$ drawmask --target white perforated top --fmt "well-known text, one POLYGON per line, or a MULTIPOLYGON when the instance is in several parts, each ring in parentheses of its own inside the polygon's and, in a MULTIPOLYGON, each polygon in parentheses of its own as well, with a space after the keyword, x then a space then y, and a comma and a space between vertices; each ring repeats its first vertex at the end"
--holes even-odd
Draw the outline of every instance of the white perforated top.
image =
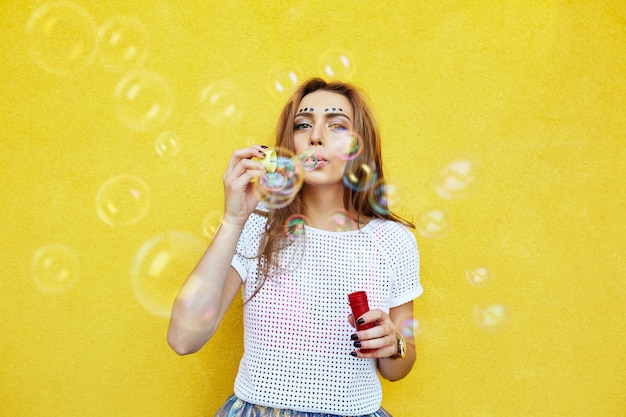
MULTIPOLYGON (((361 290, 367 291, 370 309, 378 308, 386 312, 419 296, 423 292, 419 278, 419 257, 415 237, 407 228, 397 222, 374 219, 359 230, 344 232, 330 232, 306 226, 304 235, 280 254, 281 269, 265 282, 262 288, 244 307, 244 350, 235 384, 235 393, 239 398, 255 404, 301 411, 347 415, 371 414, 380 408, 382 396, 376 360, 355 358, 349 354, 354 349, 350 337, 354 330, 347 320, 349 314, 348 293, 361 290)), ((257 287, 257 251, 267 218, 254 213, 249 219, 240 238, 232 264, 244 282, 243 297, 247 300, 257 287)))

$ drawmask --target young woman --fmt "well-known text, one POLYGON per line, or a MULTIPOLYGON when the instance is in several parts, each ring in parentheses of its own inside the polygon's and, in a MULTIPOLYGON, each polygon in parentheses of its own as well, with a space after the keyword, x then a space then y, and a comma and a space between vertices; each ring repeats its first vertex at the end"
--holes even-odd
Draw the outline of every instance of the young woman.
POLYGON ((352 85, 315 78, 302 84, 284 107, 277 126, 276 148, 313 158, 316 164, 305 172, 302 186, 292 202, 283 207, 269 208, 260 201, 254 185, 268 174, 259 160, 265 157, 266 147, 257 145, 234 151, 224 174, 225 206, 222 222, 209 247, 181 289, 173 307, 167 341, 177 353, 183 355, 196 352, 211 338, 241 287, 244 300, 244 351, 232 395, 215 416, 390 416, 381 406, 382 393, 378 372, 385 380, 399 380, 409 373, 415 360, 411 324, 413 320, 413 302, 422 292, 419 276, 419 255, 414 235, 407 229, 413 225, 390 213, 386 205, 379 134, 371 109, 364 95, 352 85), (358 155, 353 160, 338 153, 336 141, 347 131, 362 139, 358 155), (359 317, 352 317, 347 296, 356 291, 366 291, 371 309, 359 317), (300 235, 289 235, 286 225, 295 215, 307 220, 300 235), (340 232, 334 222, 337 211, 346 214, 340 232), (355 321, 361 325, 374 324, 370 329, 356 331, 355 321))

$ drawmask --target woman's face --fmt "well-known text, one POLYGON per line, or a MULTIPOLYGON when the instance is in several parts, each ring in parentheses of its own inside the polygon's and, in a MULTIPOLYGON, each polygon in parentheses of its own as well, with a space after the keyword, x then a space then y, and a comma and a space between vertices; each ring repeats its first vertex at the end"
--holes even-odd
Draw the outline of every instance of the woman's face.
POLYGON ((352 136, 353 129, 354 111, 348 99, 341 94, 323 90, 318 90, 303 97, 294 118, 294 145, 297 156, 312 156, 313 161, 317 160, 305 174, 305 183, 312 185, 328 185, 342 183, 343 176, 347 161, 342 155, 352 136))

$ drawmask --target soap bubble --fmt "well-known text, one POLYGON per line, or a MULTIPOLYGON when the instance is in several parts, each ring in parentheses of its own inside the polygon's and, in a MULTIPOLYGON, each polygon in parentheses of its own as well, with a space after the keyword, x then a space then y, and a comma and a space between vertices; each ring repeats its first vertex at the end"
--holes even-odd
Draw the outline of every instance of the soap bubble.
POLYGON ((218 127, 227 124, 231 124, 239 120, 242 116, 241 94, 235 86, 230 81, 224 80, 220 80, 210 84, 202 89, 199 99, 199 108, 200 114, 205 121, 214 126, 218 127))
POLYGON ((352 77, 354 70, 353 63, 347 52, 345 52, 332 49, 323 54, 320 60, 320 64, 323 72, 327 78, 339 80, 348 80, 352 77))
POLYGON ((149 47, 149 33, 141 21, 131 16, 115 16, 107 20, 98 31, 98 56, 100 60, 108 70, 115 72, 120 72, 130 70, 142 66, 146 59, 149 47))
POLYGON ((180 150, 180 140, 178 136, 173 132, 169 131, 164 131, 158 135, 155 141, 155 149, 158 155, 162 157, 170 157, 174 156, 178 154, 180 150))
POLYGON ((289 239, 294 240, 303 235, 305 231, 305 227, 308 223, 308 219, 304 215, 298 214, 294 214, 287 219, 285 223, 285 233, 289 239))
POLYGON ((142 69, 138 69, 130 72, 122 78, 115 88, 115 107, 118 118, 125 126, 137 131, 146 131, 161 126, 169 117, 173 108, 173 95, 166 79, 156 72, 142 69))
POLYGON ((318 158, 312 150, 307 150, 303 152, 298 156, 300 160, 304 169, 308 171, 314 170, 317 166, 319 162, 318 158))
POLYGON ((294 156, 291 152, 285 149, 274 149, 277 155, 276 164, 276 170, 273 172, 267 172, 256 181, 252 182, 253 190, 258 198, 270 208, 279 208, 287 206, 294 200, 302 186, 304 177, 304 169, 299 158, 294 156))
POLYGON ((488 285, 492 280, 492 275, 490 271, 486 268, 482 267, 471 269, 466 270, 466 278, 471 285, 477 287, 482 287, 488 285))
POLYGON ((289 97, 295 88, 299 84, 300 78, 300 71, 296 69, 289 69, 282 67, 276 67, 271 70, 269 76, 269 84, 271 93, 276 96, 281 97, 289 97))
POLYGON ((32 13, 26 25, 27 38, 30 52, 36 64, 47 72, 59 75, 65 75, 82 71, 91 65, 96 54, 97 44, 96 26, 90 13, 78 4, 68 1, 57 1, 43 4, 32 13))
POLYGON ((347 163, 343 178, 343 182, 346 187, 358 192, 366 191, 374 185, 378 178, 377 168, 374 163, 367 163, 365 162, 359 163, 355 160, 354 163, 347 163))
POLYGON ((443 210, 437 209, 433 209, 423 214, 419 219, 416 226, 421 235, 427 238, 440 238, 446 233, 449 228, 449 222, 448 215, 443 210))
POLYGON ((421 329, 417 320, 413 318, 405 318, 400 320, 400 326, 398 330, 405 338, 414 337, 421 333, 421 329))
POLYGON ((361 137, 357 132, 349 132, 341 133, 334 136, 331 142, 335 153, 342 159, 347 161, 355 159, 356 157, 360 155, 363 149, 363 141, 361 137))
POLYGON ((351 231, 357 228, 357 223, 353 218, 346 210, 342 209, 338 209, 330 212, 327 219, 329 224, 332 229, 331 231, 340 232, 351 231))
POLYGON ((143 307, 153 314, 166 318, 170 316, 172 304, 184 281, 184 277, 188 276, 206 249, 206 244, 200 239, 189 233, 178 231, 171 231, 155 236, 144 243, 137 252, 133 259, 130 273, 131 277, 131 285, 135 295, 143 307))
POLYGON ((467 160, 457 160, 451 162, 438 173, 435 182, 435 192, 441 197, 447 199, 461 198, 466 196, 475 180, 474 173, 474 167, 471 161, 467 160))
POLYGON ((46 292, 59 293, 70 289, 78 279, 80 270, 79 260, 72 250, 66 246, 58 244, 52 244, 40 248, 36 250, 31 260, 31 274, 33 279, 39 288, 46 292))
POLYGON ((397 197, 396 185, 387 183, 383 180, 378 180, 373 187, 373 191, 369 197, 369 201, 375 211, 381 214, 385 215, 389 214, 389 207, 395 202, 397 197))
POLYGON ((136 223, 143 218, 148 210, 150 203, 148 187, 143 180, 133 176, 127 175, 121 175, 109 179, 99 189, 96 196, 96 211, 101 220, 112 226, 121 226, 130 225, 136 223))
POLYGON ((483 305, 476 305, 473 312, 476 325, 481 329, 488 332, 496 332, 502 330, 507 325, 509 318, 509 314, 506 307, 502 304, 496 303, 495 304, 483 305))
POLYGON ((203 218, 203 226, 202 228, 204 236, 212 240, 222 222, 223 216, 221 211, 211 211, 203 218))

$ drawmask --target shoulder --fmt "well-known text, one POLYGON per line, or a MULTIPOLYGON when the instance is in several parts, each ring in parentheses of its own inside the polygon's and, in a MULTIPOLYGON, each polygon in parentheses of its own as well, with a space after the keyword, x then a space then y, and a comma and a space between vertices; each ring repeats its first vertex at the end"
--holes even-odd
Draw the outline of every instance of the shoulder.
POLYGON ((379 236, 385 236, 386 239, 397 241, 416 242, 415 236, 411 230, 406 226, 396 221, 384 219, 372 219, 369 224, 374 232, 379 236))

